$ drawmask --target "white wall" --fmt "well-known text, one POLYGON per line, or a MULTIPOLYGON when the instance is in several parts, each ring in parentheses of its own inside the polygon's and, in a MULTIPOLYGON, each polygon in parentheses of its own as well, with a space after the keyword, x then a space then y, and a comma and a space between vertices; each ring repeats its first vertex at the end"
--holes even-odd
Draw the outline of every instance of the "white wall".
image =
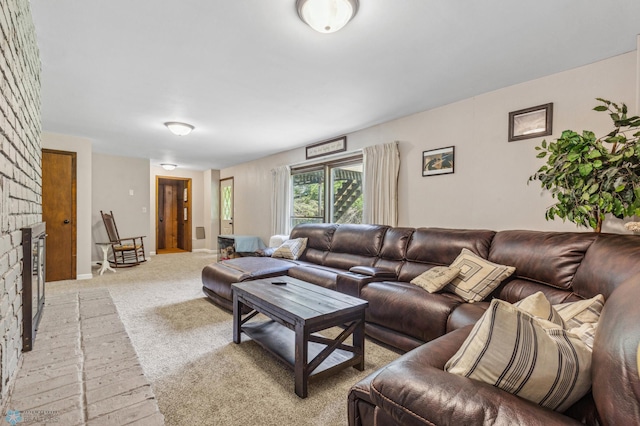
POLYGON ((77 264, 76 268, 77 274, 77 279, 89 279, 92 277, 91 264, 91 213, 92 191, 92 158, 91 151, 92 149, 90 140, 78 137, 45 132, 42 135, 42 148, 58 150, 76 153, 77 167, 77 192, 76 196, 77 208, 77 264))
POLYGON ((148 178, 150 171, 150 163, 148 159, 125 157, 94 153, 92 157, 92 208, 91 213, 92 235, 92 259, 97 262, 102 260, 102 251, 94 243, 108 241, 106 230, 100 212, 108 213, 112 210, 118 229, 121 238, 144 236, 145 254, 149 255, 153 250, 149 240, 151 226, 149 218, 150 204, 150 188, 148 182, 148 178))
POLYGON ((220 170, 208 170, 204 172, 203 178, 204 182, 203 189, 204 218, 205 228, 205 249, 213 251, 217 251, 217 236, 220 232, 219 199, 219 192, 220 170))
MULTIPOLYGON (((636 104, 638 70, 636 51, 579 68, 509 87, 348 134, 348 151, 354 151, 366 146, 400 140, 401 166, 399 181, 399 226, 507 229, 527 229, 576 231, 575 224, 558 221, 545 222, 544 213, 553 200, 535 181, 527 186, 527 180, 541 165, 534 148, 543 138, 507 143, 508 112, 550 102, 554 102, 553 133, 548 139, 557 138, 564 129, 591 130, 602 136, 611 129, 609 116, 592 111, 598 97, 626 103, 632 110, 636 104), (455 174, 421 177, 422 151, 455 145, 455 174)), ((304 149, 300 148, 221 170, 220 178, 234 177, 235 193, 234 225, 236 233, 257 235, 267 242, 270 230, 271 169, 277 166, 304 162, 304 149)), ((621 230, 619 224, 606 224, 604 230, 621 230)))
POLYGON ((150 224, 150 242, 149 246, 153 252, 156 252, 156 177, 179 178, 192 178, 192 219, 191 223, 192 231, 192 250, 196 250, 207 249, 206 244, 208 240, 197 240, 195 228, 199 226, 205 227, 205 236, 211 235, 210 220, 205 220, 205 204, 210 205, 210 194, 205 197, 204 190, 205 172, 201 171, 188 170, 177 168, 172 171, 167 171, 158 166, 151 166, 149 175, 150 197, 150 205, 151 207, 149 216, 150 224))

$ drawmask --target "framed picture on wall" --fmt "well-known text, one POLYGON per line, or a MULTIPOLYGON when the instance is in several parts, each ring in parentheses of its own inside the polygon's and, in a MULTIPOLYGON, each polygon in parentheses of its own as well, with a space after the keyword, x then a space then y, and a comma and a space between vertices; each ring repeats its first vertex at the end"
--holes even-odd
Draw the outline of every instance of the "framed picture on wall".
POLYGON ((429 176, 454 173, 454 166, 455 162, 454 153, 454 146, 430 150, 423 152, 422 167, 422 176, 429 176))
POLYGON ((508 142, 515 141, 549 135, 553 134, 552 133, 553 103, 546 104, 515 111, 509 113, 509 133, 508 142))
POLYGON ((306 147, 306 159, 311 159, 323 156, 337 153, 347 151, 346 142, 347 140, 346 136, 314 144, 306 147))

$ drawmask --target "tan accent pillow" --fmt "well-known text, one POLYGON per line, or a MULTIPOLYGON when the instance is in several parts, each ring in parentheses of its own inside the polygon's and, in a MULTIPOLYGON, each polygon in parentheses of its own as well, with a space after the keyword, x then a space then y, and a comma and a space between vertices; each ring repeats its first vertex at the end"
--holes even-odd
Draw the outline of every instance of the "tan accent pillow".
POLYGON ((272 257, 277 258, 282 258, 294 260, 298 259, 302 254, 306 248, 308 238, 299 238, 286 241, 277 248, 272 255, 272 257))
POLYGON ((595 323, 599 321, 599 318, 604 305, 604 297, 600 294, 599 294, 590 299, 553 305, 554 309, 558 312, 565 322, 565 328, 570 329, 579 327, 585 323, 595 323))
POLYGON ((546 320, 565 328, 564 322, 562 318, 559 314, 553 307, 546 297, 543 292, 539 291, 535 293, 513 304, 513 305, 538 318, 546 320))
POLYGON ((437 292, 443 288, 455 278, 457 277, 460 271, 460 268, 455 268, 443 266, 436 266, 426 271, 412 279, 409 283, 415 284, 421 287, 431 293, 437 292))
POLYGON ((459 275, 450 283, 446 286, 444 290, 457 294, 466 301, 472 303, 477 301, 481 301, 486 297, 505 279, 515 272, 515 267, 496 264, 480 257, 467 249, 462 249, 461 253, 450 266, 461 269, 459 275))
POLYGON ((593 343, 595 336, 598 323, 585 323, 578 327, 573 328, 566 330, 570 333, 573 333, 581 339, 590 350, 593 350, 593 343))
POLYGON ((489 308, 476 324, 459 350, 445 365, 445 370, 451 373, 488 383, 494 386, 548 408, 560 411, 564 411, 588 392, 591 386, 591 352, 581 340, 552 322, 539 319, 517 307, 498 299, 493 299, 489 308))

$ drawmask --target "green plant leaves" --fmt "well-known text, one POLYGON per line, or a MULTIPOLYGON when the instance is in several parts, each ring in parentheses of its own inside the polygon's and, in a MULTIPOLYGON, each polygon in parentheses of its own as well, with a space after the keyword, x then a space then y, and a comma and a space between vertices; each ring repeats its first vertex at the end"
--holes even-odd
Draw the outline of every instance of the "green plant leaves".
POLYGON ((640 117, 627 117, 628 108, 625 104, 619 104, 600 98, 596 99, 602 104, 592 108, 599 112, 608 112, 614 127, 604 138, 597 138, 593 131, 585 130, 580 134, 572 130, 564 130, 560 137, 554 141, 543 140, 540 145, 535 147, 537 158, 544 158, 545 162, 534 175, 529 177, 529 181, 539 180, 542 188, 548 190, 557 202, 548 208, 544 216, 548 220, 559 218, 573 222, 580 226, 590 226, 598 232, 605 214, 610 213, 619 218, 640 214, 640 117))

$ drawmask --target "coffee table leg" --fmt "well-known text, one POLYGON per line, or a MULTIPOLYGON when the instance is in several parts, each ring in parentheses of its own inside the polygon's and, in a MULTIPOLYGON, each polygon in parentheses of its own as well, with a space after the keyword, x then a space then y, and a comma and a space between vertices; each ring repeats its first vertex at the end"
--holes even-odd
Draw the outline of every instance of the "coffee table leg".
POLYGON ((295 382, 295 393, 301 398, 307 398, 308 373, 308 344, 307 346, 308 339, 306 327, 302 324, 296 324, 295 329, 295 364, 294 368, 295 382))
POLYGON ((238 344, 241 343, 241 334, 242 304, 239 300, 236 292, 233 292, 233 341, 238 344))
POLYGON ((363 371, 365 366, 364 357, 365 352, 364 351, 365 338, 364 327, 365 319, 363 314, 359 320, 359 323, 355 329, 353 333, 353 345, 360 353, 360 362, 353 367, 359 370, 359 371, 363 371))

